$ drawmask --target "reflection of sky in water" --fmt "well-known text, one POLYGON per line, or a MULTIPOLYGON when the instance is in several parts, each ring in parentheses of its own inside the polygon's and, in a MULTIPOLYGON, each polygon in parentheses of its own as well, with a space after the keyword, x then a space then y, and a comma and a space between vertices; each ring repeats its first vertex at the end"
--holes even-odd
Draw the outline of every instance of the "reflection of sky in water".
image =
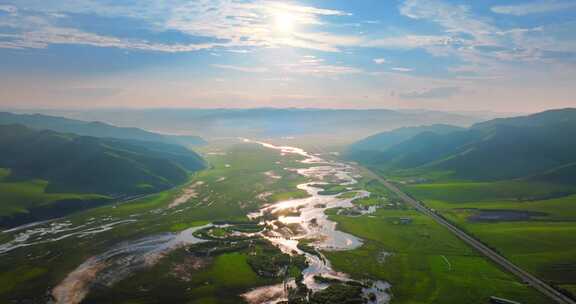
MULTIPOLYGON (((280 233, 272 233, 273 237, 267 238, 284 252, 291 254, 295 252, 305 255, 309 266, 303 271, 304 283, 310 290, 316 291, 326 288, 329 284, 319 283, 313 278, 318 275, 329 278, 338 279, 344 281, 350 280, 346 274, 337 272, 332 269, 330 262, 322 255, 314 255, 297 249, 298 240, 307 239, 314 239, 313 247, 323 250, 352 250, 360 247, 363 243, 361 239, 350 234, 336 230, 337 223, 329 220, 324 211, 333 208, 350 208, 354 199, 366 197, 371 194, 366 191, 357 191, 353 198, 345 199, 337 198, 341 194, 333 195, 319 195, 320 188, 311 186, 327 179, 334 179, 331 181, 343 185, 352 185, 358 183, 351 175, 352 167, 345 164, 325 161, 298 148, 276 146, 266 143, 258 143, 266 147, 278 150, 282 153, 290 153, 305 156, 303 163, 320 163, 324 165, 302 169, 298 169, 297 173, 315 181, 298 185, 298 189, 306 191, 311 197, 284 201, 266 207, 251 216, 261 215, 267 212, 274 213, 284 210, 299 210, 299 215, 284 216, 277 219, 286 224, 300 224, 305 231, 295 237, 286 238, 280 233)), ((253 303, 270 303, 269 296, 277 291, 278 284, 266 287, 261 287, 243 295, 245 299, 253 303), (264 301, 255 299, 268 299, 264 301)), ((374 293, 376 297, 375 303, 387 303, 390 298, 386 291, 390 286, 385 282, 377 281, 369 288, 364 289, 365 294, 374 293)))

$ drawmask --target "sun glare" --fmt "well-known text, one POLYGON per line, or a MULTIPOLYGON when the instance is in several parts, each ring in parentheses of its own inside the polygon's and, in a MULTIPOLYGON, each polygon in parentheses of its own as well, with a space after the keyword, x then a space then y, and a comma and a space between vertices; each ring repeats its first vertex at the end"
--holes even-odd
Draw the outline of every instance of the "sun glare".
POLYGON ((295 28, 295 18, 293 14, 285 12, 278 12, 274 17, 274 21, 276 29, 279 32, 287 34, 294 32, 295 28))

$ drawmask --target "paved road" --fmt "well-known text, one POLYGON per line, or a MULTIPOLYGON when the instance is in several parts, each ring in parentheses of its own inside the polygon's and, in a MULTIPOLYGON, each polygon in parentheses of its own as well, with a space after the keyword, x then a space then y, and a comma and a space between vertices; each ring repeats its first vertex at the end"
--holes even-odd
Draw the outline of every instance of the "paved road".
POLYGON ((576 301, 569 298, 536 277, 512 263, 504 257, 469 235, 459 228, 455 226, 436 213, 429 209, 422 203, 411 197, 399 189, 393 184, 384 179, 378 175, 365 168, 364 168, 389 189, 395 193, 404 201, 423 213, 431 217, 437 222, 445 227, 461 239, 497 264, 499 265, 548 297, 558 303, 565 304, 576 304, 576 301))

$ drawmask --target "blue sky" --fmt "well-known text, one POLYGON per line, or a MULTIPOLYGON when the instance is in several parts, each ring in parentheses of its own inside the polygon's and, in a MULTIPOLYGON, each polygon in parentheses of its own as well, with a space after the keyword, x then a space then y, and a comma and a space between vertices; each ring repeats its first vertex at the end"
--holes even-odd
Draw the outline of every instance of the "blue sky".
POLYGON ((443 110, 486 110, 512 112, 528 112, 551 108, 576 106, 576 0, 502 0, 466 1, 444 0, 304 0, 298 1, 234 0, 0 0, 0 106, 29 108, 154 107, 326 107, 349 108, 423 108, 443 110))

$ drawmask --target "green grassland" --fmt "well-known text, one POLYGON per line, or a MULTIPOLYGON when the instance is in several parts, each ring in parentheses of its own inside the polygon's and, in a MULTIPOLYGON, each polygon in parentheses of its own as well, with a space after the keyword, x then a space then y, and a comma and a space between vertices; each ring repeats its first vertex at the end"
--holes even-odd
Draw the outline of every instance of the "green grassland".
POLYGON ((56 202, 68 200, 88 201, 102 199, 107 199, 108 197, 101 195, 62 193, 46 193, 45 190, 49 183, 42 180, 37 180, 18 182, 12 182, 4 181, 0 178, 0 207, 0 217, 5 216, 9 216, 20 213, 27 213, 30 208, 40 207, 44 206, 47 207, 56 202))
MULTIPOLYGON (((489 296, 498 296, 515 300, 525 303, 549 303, 542 296, 530 288, 519 283, 514 277, 500 269, 482 257, 442 227, 436 224, 433 220, 402 204, 392 205, 388 202, 396 202, 395 198, 391 197, 387 200, 361 201, 372 205, 380 203, 383 207, 371 216, 351 217, 331 213, 331 218, 339 223, 339 229, 363 238, 366 242, 361 248, 351 251, 325 253, 337 269, 349 273, 358 278, 370 278, 384 280, 392 284, 393 303, 486 303, 489 296), (411 222, 402 224, 399 218, 409 218, 411 222)), ((370 189, 373 193, 384 195, 376 184, 372 183, 370 189)))
MULTIPOLYGON (((209 147, 203 151, 210 167, 191 176, 189 182, 179 187, 132 201, 90 209, 67 217, 73 224, 81 224, 92 218, 132 219, 131 215, 138 215, 136 222, 115 227, 111 230, 85 238, 72 237, 53 243, 46 243, 19 249, 3 256, 0 260, 0 303, 9 302, 14 299, 45 302, 46 290, 56 285, 69 273, 87 259, 104 251, 122 242, 160 233, 181 231, 190 227, 198 226, 214 221, 248 221, 246 214, 279 197, 302 197, 305 193, 294 188, 304 181, 303 177, 282 168, 303 166, 299 161, 300 157, 289 155, 281 156, 279 152, 252 144, 240 144, 226 147, 222 154, 208 154, 209 147), (201 182, 195 189, 197 195, 179 207, 183 212, 163 211, 186 188, 201 182), (271 196, 256 198, 262 192, 272 192, 271 196), (266 172, 271 173, 282 178, 272 178, 266 172)), ((216 258, 204 274, 198 274, 199 281, 193 284, 158 279, 155 275, 143 276, 149 278, 140 280, 141 286, 174 295, 172 291, 193 290, 184 294, 197 300, 192 303, 238 303, 238 290, 246 291, 249 287, 261 285, 269 281, 255 277, 246 261, 246 253, 232 253, 216 258), (221 302, 218 295, 227 292, 231 295, 229 302, 221 302), (200 280, 216 277, 219 282, 206 285, 200 280)), ((151 303, 143 299, 131 298, 126 294, 137 295, 138 290, 125 290, 126 296, 113 303, 151 303)), ((8 235, 0 234, 0 241, 4 242, 10 239, 8 235)), ((181 298, 173 298, 172 303, 182 303, 181 298)))
POLYGON ((452 221, 504 255, 519 265, 554 285, 573 292, 576 286, 576 214, 576 195, 566 195, 558 198, 558 193, 570 193, 572 189, 568 187, 541 183, 515 182, 471 183, 454 183, 447 184, 426 184, 405 186, 404 188, 415 197, 422 200, 430 207, 435 209, 452 221), (509 221, 504 220, 490 221, 471 221, 470 216, 486 211, 496 212, 500 210, 527 212, 538 212, 539 214, 529 219, 509 221), (549 199, 538 199, 549 197, 549 199))
MULTIPOLYGON (((159 233, 174 232, 216 221, 247 221, 246 214, 266 204, 284 198, 305 196, 304 192, 295 189, 296 185, 306 181, 300 176, 283 168, 306 166, 299 162, 300 157, 291 155, 281 156, 279 152, 251 144, 237 144, 218 147, 203 147, 202 152, 210 165, 208 169, 195 173, 185 185, 166 191, 128 202, 91 209, 68 217, 75 224, 83 223, 92 218, 130 219, 132 215, 138 215, 136 222, 85 238, 71 238, 52 243, 45 243, 16 250, 0 258, 0 303, 14 301, 45 302, 46 291, 57 284, 69 273, 88 258, 101 253, 122 242, 159 233), (183 191, 194 185, 196 195, 180 206, 181 212, 174 212, 165 208, 183 191)), ((392 283, 393 303, 485 303, 486 297, 492 295, 506 297, 526 303, 547 303, 545 299, 478 255, 464 244, 428 218, 401 204, 380 183, 362 178, 358 187, 371 191, 375 195, 355 202, 363 206, 380 205, 385 206, 372 216, 350 217, 333 213, 329 215, 339 222, 339 228, 365 239, 365 245, 354 251, 325 253, 336 268, 361 279, 367 278, 382 279, 392 283), (401 217, 411 217, 412 223, 402 225, 399 221, 401 217)), ((267 278, 256 274, 250 262, 252 253, 244 249, 212 256, 208 265, 192 272, 189 281, 176 277, 174 267, 187 260, 188 254, 185 250, 178 250, 169 255, 158 264, 124 280, 111 288, 102 287, 87 299, 85 303, 240 303, 238 295, 254 287, 278 282, 278 278, 267 278)), ((5 241, 8 236, 0 235, 0 241, 5 241)), ((296 274, 294 267, 290 267, 288 272, 296 274)))
POLYGON ((530 201, 555 198, 565 196, 571 193, 576 193, 576 187, 568 185, 562 185, 540 182, 513 181, 481 182, 454 181, 447 183, 428 183, 412 185, 408 185, 406 189, 415 196, 430 199, 442 200, 452 202, 471 202, 494 201, 498 200, 503 201, 530 201))

